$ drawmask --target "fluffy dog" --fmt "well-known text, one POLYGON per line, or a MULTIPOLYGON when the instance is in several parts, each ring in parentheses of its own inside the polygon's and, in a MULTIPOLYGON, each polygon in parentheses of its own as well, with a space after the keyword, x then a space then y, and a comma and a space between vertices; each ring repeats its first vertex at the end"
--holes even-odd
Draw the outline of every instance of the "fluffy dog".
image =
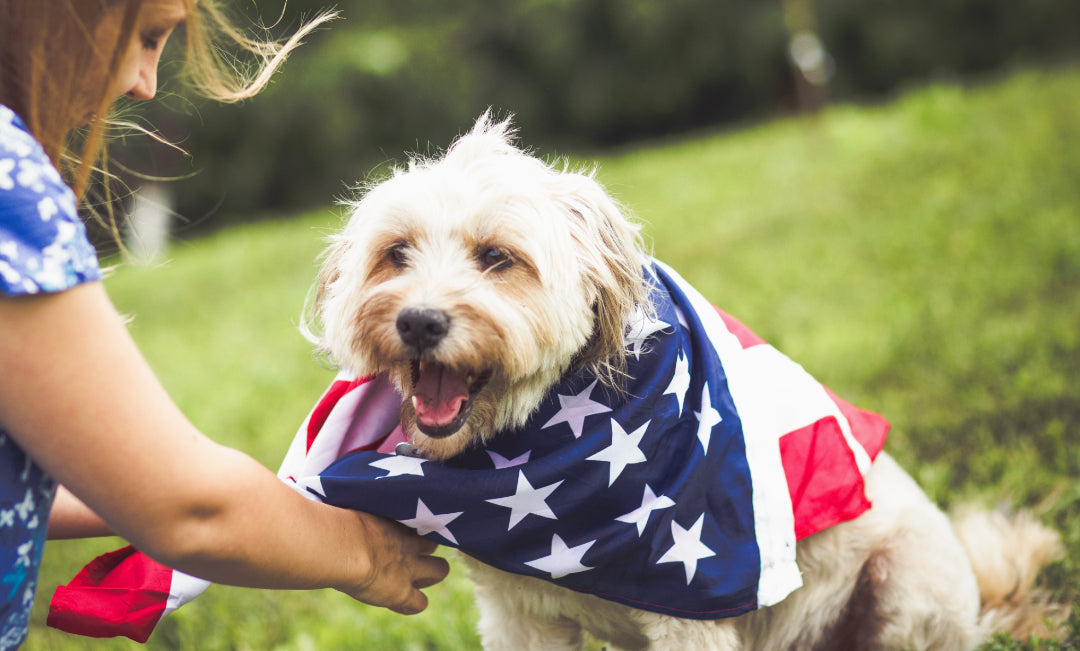
MULTIPOLYGON (((417 160, 372 188, 355 204, 351 220, 329 247, 313 303, 318 343, 340 365, 358 374, 381 374, 391 378, 403 397, 401 425, 417 454, 433 461, 449 460, 524 425, 564 375, 579 370, 594 376, 615 395, 625 395, 628 329, 650 311, 649 259, 637 229, 591 175, 556 169, 512 145, 511 125, 484 116, 439 159, 417 160)), ((682 618, 642 609, 531 577, 505 572, 468 558, 479 604, 484 646, 493 649, 579 649, 586 632, 626 649, 971 649, 998 626, 1022 635, 1038 630, 1052 610, 1033 591, 1034 574, 1057 551, 1057 536, 1029 518, 975 513, 953 524, 886 453, 880 453, 865 474, 865 494, 874 506, 856 517, 799 540, 796 560, 804 585, 774 605, 718 620, 682 618)))

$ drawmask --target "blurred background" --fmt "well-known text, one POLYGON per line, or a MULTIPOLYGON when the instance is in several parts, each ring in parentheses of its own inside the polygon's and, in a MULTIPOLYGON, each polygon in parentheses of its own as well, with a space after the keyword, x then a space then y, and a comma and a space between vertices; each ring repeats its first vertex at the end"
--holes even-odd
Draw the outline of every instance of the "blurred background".
MULTIPOLYGON (((223 106, 188 96, 167 68, 159 100, 130 111, 188 152, 189 156, 140 136, 131 138, 113 157, 142 175, 180 179, 161 188, 147 188, 148 205, 173 213, 172 234, 186 239, 237 222, 281 216, 347 196, 350 188, 408 152, 427 153, 447 144, 489 106, 500 115, 514 114, 524 139, 546 155, 571 151, 585 154, 705 129, 725 129, 804 111, 816 111, 830 102, 879 103, 910 87, 943 80, 975 84, 1017 67, 1057 67, 1080 55, 1080 4, 1074 0, 721 0, 337 0, 237 0, 231 3, 242 25, 268 25, 269 34, 281 39, 323 9, 338 8, 342 18, 312 36, 287 64, 267 92, 239 106, 223 106)), ((147 184, 141 179, 124 175, 132 189, 147 184)))

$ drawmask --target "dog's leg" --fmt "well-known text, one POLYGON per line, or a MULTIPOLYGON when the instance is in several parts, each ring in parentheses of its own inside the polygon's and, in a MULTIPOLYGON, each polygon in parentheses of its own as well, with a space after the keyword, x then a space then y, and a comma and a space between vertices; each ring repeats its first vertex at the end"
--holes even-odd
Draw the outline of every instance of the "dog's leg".
POLYGON ((483 647, 486 651, 577 651, 583 647, 584 637, 581 627, 575 622, 567 618, 559 618, 545 619, 520 617, 520 613, 510 608, 504 608, 496 600, 478 598, 480 617, 478 628, 481 636, 483 647))
MULTIPOLYGON (((910 477, 889 457, 882 454, 868 478, 867 493, 874 505, 871 513, 880 508, 886 527, 883 544, 874 551, 863 566, 856 592, 862 590, 876 598, 876 615, 880 624, 876 641, 879 649, 929 649, 954 650, 975 648, 979 641, 978 615, 980 603, 978 587, 967 555, 946 515, 932 503, 910 477)), ((876 524, 872 518, 867 524, 876 524)))
POLYGON ((690 649, 716 651, 739 651, 745 648, 738 633, 732 619, 704 620, 681 619, 643 611, 634 611, 634 618, 639 624, 648 640, 647 650, 652 651, 684 651, 690 649))
POLYGON ((534 579, 507 574, 462 555, 473 582, 475 595, 480 614, 478 626, 484 649, 488 651, 527 651, 532 650, 575 651, 582 648, 584 643, 583 629, 579 623, 562 614, 560 594, 567 591, 534 579))
POLYGON ((909 528, 895 530, 889 544, 872 553, 860 570, 854 590, 841 616, 828 631, 827 640, 850 642, 855 649, 919 649, 949 651, 974 648, 979 641, 978 614, 979 606, 978 593, 965 558, 958 554, 948 529, 939 522, 937 513, 914 511, 904 516, 909 528))
POLYGON ((872 509, 856 520, 835 527, 833 542, 848 546, 868 545, 855 572, 847 601, 814 648, 891 649, 913 649, 955 651, 974 648, 979 640, 979 593, 969 561, 945 514, 932 503, 910 477, 887 454, 881 454, 867 478, 867 495, 873 504, 872 509))
POLYGON ((839 524, 798 542, 797 554, 804 585, 775 606, 750 613, 737 620, 746 648, 821 651, 840 649, 862 651, 920 649, 958 651, 975 647, 979 640, 979 594, 969 562, 947 518, 890 457, 880 454, 867 478, 867 494, 874 507, 855 520, 839 524))

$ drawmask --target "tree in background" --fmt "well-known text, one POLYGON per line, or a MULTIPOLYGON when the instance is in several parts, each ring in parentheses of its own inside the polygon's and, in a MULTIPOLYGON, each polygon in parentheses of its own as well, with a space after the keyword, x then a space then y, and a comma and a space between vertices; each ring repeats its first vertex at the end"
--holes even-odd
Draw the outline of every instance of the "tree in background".
MULTIPOLYGON (((150 173, 188 178, 173 183, 183 236, 236 221, 286 214, 349 194, 348 188, 409 150, 422 152, 447 143, 487 107, 513 114, 529 141, 545 151, 586 150, 764 118, 825 102, 872 99, 904 86, 944 76, 963 78, 1016 65, 1045 65, 1075 59, 1079 51, 1080 4, 1072 0, 912 0, 908 1, 792 0, 764 3, 747 0, 443 0, 336 0, 344 19, 308 40, 269 90, 252 103, 229 107, 196 104, 181 95, 166 95, 146 118, 192 154, 190 159, 165 150, 152 155, 164 162, 150 173)), ((280 19, 265 2, 261 19, 284 33, 327 3, 317 0, 289 0, 280 19)), ((249 3, 237 3, 237 10, 253 10, 249 3)))

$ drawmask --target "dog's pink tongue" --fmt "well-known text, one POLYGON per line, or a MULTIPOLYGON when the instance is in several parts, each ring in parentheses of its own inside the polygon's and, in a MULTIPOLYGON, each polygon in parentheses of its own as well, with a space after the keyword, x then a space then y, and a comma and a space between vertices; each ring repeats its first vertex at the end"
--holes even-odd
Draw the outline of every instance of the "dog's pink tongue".
POLYGON ((430 426, 443 426, 452 422, 458 415, 462 405, 468 398, 468 390, 466 379, 440 364, 429 363, 424 365, 414 388, 414 407, 417 418, 422 424, 430 426))

